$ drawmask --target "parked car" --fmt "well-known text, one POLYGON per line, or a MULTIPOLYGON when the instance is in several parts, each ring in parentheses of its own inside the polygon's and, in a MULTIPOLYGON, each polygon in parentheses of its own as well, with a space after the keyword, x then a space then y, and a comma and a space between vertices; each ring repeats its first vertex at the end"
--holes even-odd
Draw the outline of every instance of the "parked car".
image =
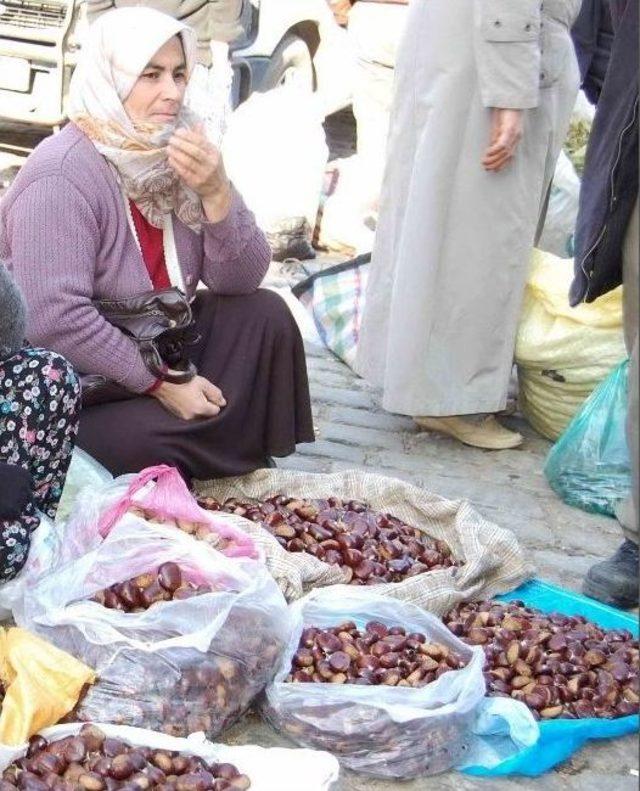
MULTIPOLYGON (((349 103, 351 56, 345 33, 335 22, 325 0, 156 0, 147 4, 172 14, 196 28, 199 41, 199 60, 207 66, 210 62, 209 43, 211 38, 221 38, 229 43, 234 74, 232 103, 236 106, 255 91, 264 91, 292 80, 318 94, 325 113, 332 112, 349 103)), ((0 119, 54 128, 64 122, 69 83, 90 21, 111 8, 140 3, 118 0, 0 0, 0 119)))

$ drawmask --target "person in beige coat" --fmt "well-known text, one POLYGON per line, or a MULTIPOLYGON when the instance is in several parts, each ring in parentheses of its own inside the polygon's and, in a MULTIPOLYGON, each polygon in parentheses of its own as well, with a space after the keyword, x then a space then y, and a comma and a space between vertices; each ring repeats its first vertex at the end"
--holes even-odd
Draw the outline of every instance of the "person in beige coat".
POLYGON ((523 437, 502 427, 493 417, 506 406, 516 332, 530 255, 544 210, 555 163, 567 131, 579 84, 579 73, 569 30, 579 11, 580 0, 411 0, 406 29, 397 57, 395 94, 378 226, 356 363, 357 373, 383 389, 383 407, 389 411, 412 416, 421 427, 449 434, 468 444, 493 449, 516 447, 523 437))

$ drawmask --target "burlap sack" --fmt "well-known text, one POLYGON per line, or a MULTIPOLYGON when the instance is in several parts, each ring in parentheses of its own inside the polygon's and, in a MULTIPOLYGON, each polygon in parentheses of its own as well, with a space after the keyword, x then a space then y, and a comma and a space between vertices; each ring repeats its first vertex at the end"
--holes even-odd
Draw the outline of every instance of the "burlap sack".
MULTIPOLYGON (((486 520, 465 501, 450 501, 396 479, 356 470, 333 474, 315 474, 265 468, 247 476, 195 483, 197 495, 210 496, 222 501, 229 497, 260 500, 280 493, 301 498, 325 498, 332 496, 365 501, 374 509, 389 513, 424 531, 428 535, 445 541, 458 559, 465 560, 462 566, 425 573, 401 582, 371 586, 376 593, 411 602, 441 616, 461 601, 488 597, 511 590, 533 576, 534 569, 527 561, 513 533, 486 520)), ((338 567, 328 565, 309 554, 286 552, 266 529, 241 517, 229 516, 231 520, 251 534, 264 551, 267 565, 288 601, 296 600, 314 587, 345 583, 345 577, 338 567)))

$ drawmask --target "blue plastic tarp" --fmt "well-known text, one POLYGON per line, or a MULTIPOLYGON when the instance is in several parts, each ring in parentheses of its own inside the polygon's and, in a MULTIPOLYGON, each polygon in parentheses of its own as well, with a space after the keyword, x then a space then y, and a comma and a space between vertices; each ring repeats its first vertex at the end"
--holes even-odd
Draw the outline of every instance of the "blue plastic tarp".
MULTIPOLYGON (((540 737, 537 743, 490 769, 482 767, 469 767, 463 770, 467 774, 479 776, 502 776, 516 774, 531 776, 539 776, 567 759, 591 739, 613 738, 638 732, 640 721, 638 714, 611 720, 604 719, 558 720, 540 722, 540 737)), ((581 615, 608 629, 628 629, 636 638, 638 634, 638 622, 635 617, 586 597, 540 580, 532 580, 510 593, 496 598, 507 601, 517 599, 544 612, 556 611, 568 615, 581 615)))

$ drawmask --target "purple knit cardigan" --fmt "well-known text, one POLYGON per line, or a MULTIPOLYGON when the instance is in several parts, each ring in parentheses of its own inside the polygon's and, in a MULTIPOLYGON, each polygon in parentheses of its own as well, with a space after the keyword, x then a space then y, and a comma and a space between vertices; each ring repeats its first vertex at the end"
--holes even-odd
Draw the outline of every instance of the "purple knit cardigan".
MULTIPOLYGON (((101 317, 90 300, 129 297, 151 290, 152 284, 128 224, 123 197, 112 170, 88 138, 74 124, 68 124, 60 134, 48 138, 32 153, 0 203, 0 255, 21 288, 27 303, 27 339, 34 345, 49 348, 65 356, 79 372, 101 374, 135 392, 145 392, 155 380, 147 370, 135 343, 101 317)), ((173 217, 177 254, 190 297, 200 280, 214 292, 228 295, 253 293, 264 279, 270 260, 270 250, 265 237, 238 193, 234 193, 230 214, 222 222, 205 224, 200 236, 173 217)))

